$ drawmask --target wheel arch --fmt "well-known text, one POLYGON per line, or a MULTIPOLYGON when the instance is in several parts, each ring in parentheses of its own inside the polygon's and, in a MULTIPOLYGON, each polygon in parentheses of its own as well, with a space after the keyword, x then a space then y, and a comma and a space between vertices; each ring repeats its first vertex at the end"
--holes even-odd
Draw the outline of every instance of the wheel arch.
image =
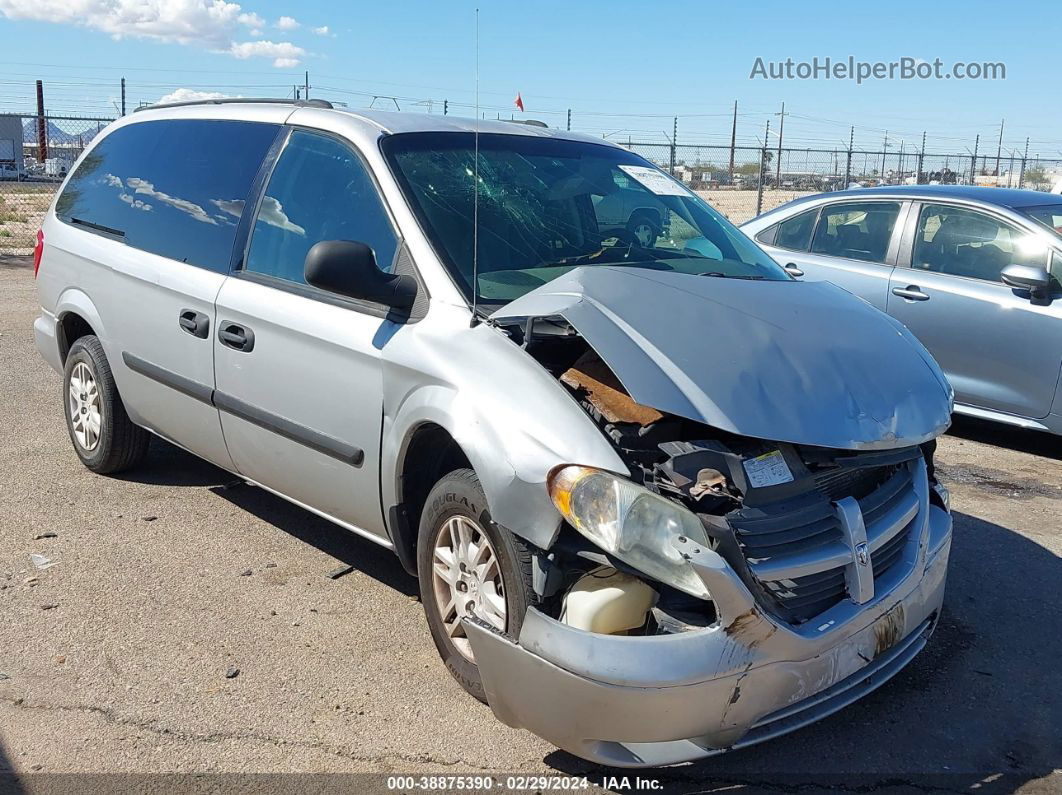
POLYGON ((91 300, 84 292, 76 289, 69 289, 62 294, 57 304, 56 318, 57 322, 57 339, 61 363, 65 364, 70 348, 78 338, 88 335, 96 335, 105 345, 105 334, 103 324, 98 312, 91 300))
MULTIPOLYGON (((479 478, 494 521, 539 548, 550 548, 560 528, 562 521, 545 488, 545 476, 552 467, 566 460, 529 435, 527 430, 509 425, 451 386, 433 384, 424 386, 407 395, 393 418, 386 418, 381 450, 381 500, 392 542, 406 569, 415 572, 415 558, 408 557, 415 548, 421 506, 407 504, 405 497, 424 488, 424 479, 443 474, 438 468, 458 462, 453 468, 470 467, 479 478), (436 457, 441 461, 436 467, 429 460, 436 457)), ((430 490, 437 478, 425 487, 430 490)))

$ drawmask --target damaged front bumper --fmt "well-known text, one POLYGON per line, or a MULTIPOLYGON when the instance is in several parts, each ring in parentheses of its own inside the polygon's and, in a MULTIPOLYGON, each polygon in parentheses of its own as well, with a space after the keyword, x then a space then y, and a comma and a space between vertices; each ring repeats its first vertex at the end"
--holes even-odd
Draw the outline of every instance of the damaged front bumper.
POLYGON ((720 621, 711 627, 684 633, 636 637, 594 634, 565 625, 530 608, 516 642, 475 619, 464 619, 489 702, 496 716, 509 726, 525 728, 567 751, 594 762, 621 767, 642 767, 682 763, 766 740, 821 719, 881 685, 913 659, 932 633, 942 603, 951 538, 951 516, 946 510, 924 501, 904 553, 905 563, 883 576, 874 598, 860 606, 846 599, 805 624, 793 627, 765 614, 739 577, 713 551, 689 549, 691 561, 715 602, 720 621))

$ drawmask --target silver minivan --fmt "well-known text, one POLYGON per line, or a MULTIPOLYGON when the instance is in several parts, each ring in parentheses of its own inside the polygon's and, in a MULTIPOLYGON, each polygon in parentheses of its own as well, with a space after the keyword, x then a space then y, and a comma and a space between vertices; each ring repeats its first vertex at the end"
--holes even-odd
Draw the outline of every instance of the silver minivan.
POLYGON ((931 356, 899 323, 833 285, 797 281, 703 201, 645 159, 602 140, 520 124, 331 109, 328 103, 241 100, 158 106, 116 121, 85 151, 47 214, 34 256, 41 311, 34 330, 41 355, 63 376, 62 400, 74 450, 88 468, 103 475, 137 465, 154 434, 394 552, 418 580, 428 625, 444 663, 462 686, 510 726, 525 727, 576 755, 608 765, 641 766, 684 762, 774 737, 832 713, 889 680, 924 647, 940 616, 951 538, 947 491, 933 478, 933 441, 950 423, 951 390, 931 356), (649 238, 594 213, 620 191, 637 191, 668 216, 649 238))

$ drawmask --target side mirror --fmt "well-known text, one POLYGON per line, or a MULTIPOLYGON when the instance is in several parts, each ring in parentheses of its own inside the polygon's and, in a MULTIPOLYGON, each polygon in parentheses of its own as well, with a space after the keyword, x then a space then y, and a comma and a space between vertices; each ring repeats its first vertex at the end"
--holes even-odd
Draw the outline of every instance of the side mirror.
POLYGON ((1033 293, 1040 293, 1048 290, 1052 282, 1052 277, 1045 268, 1037 266, 1011 264, 1002 269, 1000 276, 1004 284, 1016 288, 1028 290, 1033 293))
POLYGON ((417 281, 411 276, 384 273, 378 269, 372 249, 364 243, 344 240, 319 241, 307 253, 304 263, 304 277, 307 283, 322 290, 352 298, 364 300, 398 309, 407 309, 412 306, 417 293, 417 281))

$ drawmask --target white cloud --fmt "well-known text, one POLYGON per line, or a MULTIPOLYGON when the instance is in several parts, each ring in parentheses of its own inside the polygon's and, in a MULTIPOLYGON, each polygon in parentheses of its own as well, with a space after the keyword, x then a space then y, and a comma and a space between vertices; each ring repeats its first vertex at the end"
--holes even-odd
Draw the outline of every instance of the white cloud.
POLYGON ((284 211, 281 203, 273 197, 267 195, 263 197, 261 206, 259 210, 258 220, 270 225, 301 236, 305 236, 305 229, 291 221, 284 211))
POLYGON ((217 221, 213 218, 199 205, 191 201, 172 196, 164 192, 156 190, 153 183, 136 177, 130 177, 125 180, 125 184, 134 190, 135 194, 142 194, 152 197, 173 207, 189 215, 195 220, 212 225, 217 225, 217 221))
POLYGON ((288 16, 281 16, 276 23, 276 28, 284 31, 294 30, 300 27, 300 23, 292 17, 288 16))
MULTIPOLYGON (((235 39, 242 29, 261 30, 267 21, 256 13, 244 11, 240 4, 226 0, 0 0, 0 16, 12 20, 24 19, 79 26, 106 33, 117 39, 128 37, 195 46, 214 51, 229 53, 238 58, 252 57, 255 53, 244 55, 235 39)), ((267 54, 263 56, 284 60, 283 66, 288 66, 305 52, 289 42, 281 42, 271 46, 291 50, 281 55, 267 54)), ((291 17, 280 18, 293 21, 291 17)))
POLYGON ((179 88, 174 91, 161 97, 157 100, 158 104, 177 102, 217 99, 228 98, 230 95, 217 92, 208 92, 193 90, 185 88, 179 88))
POLYGON ((240 199, 231 199, 227 200, 219 199, 212 199, 211 202, 213 204, 224 212, 237 218, 241 217, 244 209, 245 201, 240 199))
POLYGON ((152 207, 151 205, 138 199, 127 193, 122 193, 118 195, 120 200, 129 204, 136 209, 144 211, 151 211, 152 207))
POLYGON ((289 42, 274 42, 266 40, 261 41, 232 43, 228 51, 235 57, 239 59, 246 59, 254 57, 269 57, 274 59, 273 65, 278 68, 289 68, 298 65, 301 57, 305 54, 305 50, 289 42))
POLYGON ((237 17, 237 21, 241 24, 251 28, 259 29, 265 27, 266 23, 265 19, 256 13, 251 12, 241 14, 237 17))
POLYGON ((330 31, 329 26, 326 25, 322 26, 313 28, 313 32, 318 35, 323 36, 330 36, 330 31))

